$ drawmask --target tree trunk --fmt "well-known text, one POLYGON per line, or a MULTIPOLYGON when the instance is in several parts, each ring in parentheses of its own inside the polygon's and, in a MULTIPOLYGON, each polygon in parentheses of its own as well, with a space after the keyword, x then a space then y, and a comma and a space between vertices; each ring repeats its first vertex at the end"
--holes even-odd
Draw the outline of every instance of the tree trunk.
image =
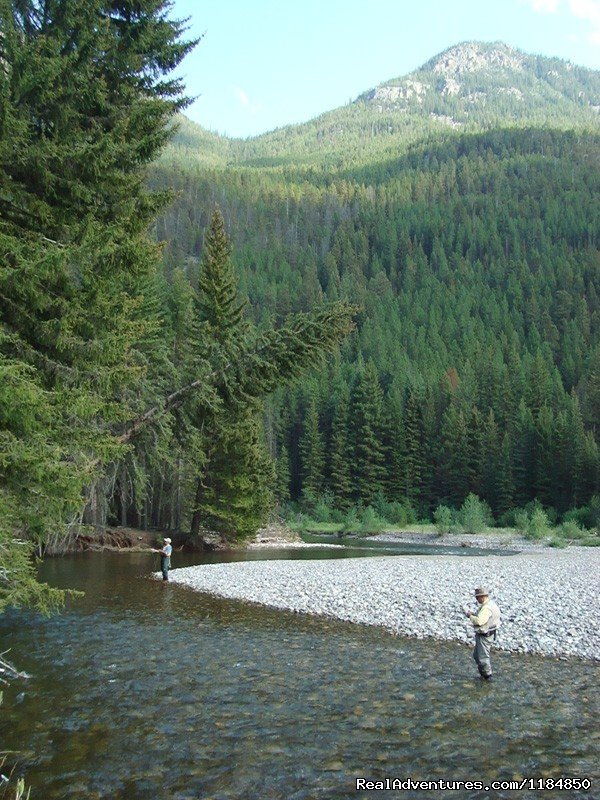
POLYGON ((175 508, 174 529, 178 534, 181 529, 181 481, 182 459, 180 456, 177 463, 177 482, 175 504, 175 508))
POLYGON ((120 520, 122 528, 127 526, 127 502, 126 475, 126 471, 124 468, 121 470, 120 493, 120 520))
POLYGON ((199 530, 200 532, 201 510, 201 504, 204 492, 204 488, 202 476, 200 476, 197 481, 194 503, 194 508, 191 522, 190 533, 190 538, 193 540, 200 541, 199 530))
POLYGON ((83 523, 91 526, 98 530, 104 530, 107 523, 107 508, 106 483, 103 478, 99 477, 87 488, 87 500, 83 516, 83 523))
POLYGON ((161 519, 163 503, 164 476, 161 472, 161 475, 158 490, 158 496, 156 505, 156 509, 155 524, 158 529, 162 529, 162 521, 161 519))

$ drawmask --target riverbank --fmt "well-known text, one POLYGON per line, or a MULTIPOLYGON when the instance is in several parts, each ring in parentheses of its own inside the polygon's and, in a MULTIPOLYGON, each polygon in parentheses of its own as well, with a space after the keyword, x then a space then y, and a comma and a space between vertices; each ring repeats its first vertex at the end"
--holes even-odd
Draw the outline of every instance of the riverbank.
POLYGON ((399 544, 421 544, 442 546, 500 550, 508 550, 522 552, 543 552, 548 551, 550 544, 546 541, 535 541, 524 537, 512 531, 490 531, 480 534, 439 534, 434 531, 399 530, 381 533, 369 537, 370 541, 399 544))
MULTIPOLYGON (((175 551, 183 549, 189 552, 203 552, 202 548, 192 546, 184 534, 171 531, 146 530, 121 526, 109 527, 94 531, 88 528, 82 529, 60 553, 90 551, 99 552, 103 551, 116 552, 147 552, 153 548, 162 546, 163 536, 169 536, 172 540, 175 551)), ((297 533, 280 521, 275 523, 271 523, 260 529, 251 541, 225 543, 217 534, 211 534, 206 539, 207 549, 221 551, 276 547, 297 548, 321 546, 304 542, 297 533)), ((335 544, 324 547, 339 547, 335 544)))
POLYGON ((461 609, 466 605, 474 608, 473 587, 483 584, 488 585, 503 614, 503 623, 496 647, 515 652, 600 660, 600 629, 594 624, 600 612, 600 552, 596 549, 574 547, 560 551, 554 550, 468 559, 457 556, 393 556, 332 560, 250 562, 204 565, 172 570, 171 577, 175 583, 206 593, 300 613, 329 616, 356 623, 379 626, 393 633, 412 637, 473 642, 472 627, 461 609))

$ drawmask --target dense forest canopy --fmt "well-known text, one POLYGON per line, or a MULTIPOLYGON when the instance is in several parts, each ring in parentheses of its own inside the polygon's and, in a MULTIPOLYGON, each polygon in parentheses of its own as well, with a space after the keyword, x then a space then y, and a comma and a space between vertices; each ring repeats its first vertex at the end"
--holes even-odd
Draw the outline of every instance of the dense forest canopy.
POLYGON ((192 46, 164 1, 0 0, 0 446, 0 606, 26 602, 45 609, 61 601, 61 595, 36 581, 31 554, 64 548, 86 525, 99 530, 109 523, 180 531, 200 544, 210 530, 229 542, 252 535, 276 502, 344 511, 386 506, 398 521, 430 516, 441 503, 456 508, 477 494, 499 520, 510 521, 517 509, 536 502, 562 516, 578 507, 580 520, 597 526, 600 513, 600 255, 600 74, 496 45, 469 43, 450 49, 411 75, 382 85, 344 107, 306 123, 245 141, 224 139, 185 120, 183 86, 168 76, 192 46))
POLYGON ((239 301, 221 214, 213 207, 200 284, 193 287, 182 271, 163 274, 160 245, 148 234, 157 213, 169 201, 171 191, 148 191, 146 170, 172 134, 172 119, 186 104, 182 84, 168 76, 195 43, 184 40, 184 23, 169 19, 170 4, 161 0, 0 0, 0 446, 0 605, 27 603, 46 610, 62 601, 62 593, 37 582, 32 554, 64 548, 81 530, 81 522, 102 529, 110 513, 125 519, 130 506, 146 517, 147 495, 157 482, 159 498, 167 497, 173 528, 195 521, 213 523, 234 534, 234 520, 257 525, 270 504, 269 469, 261 432, 260 399, 314 364, 352 329, 354 309, 345 303, 330 304, 259 330, 243 314, 244 300, 239 301), (219 484, 221 463, 232 505, 240 510, 224 518, 219 503, 211 503, 208 483, 219 484), (204 503, 198 520, 198 487, 204 503))
POLYGON ((382 85, 350 105, 312 121, 244 141, 222 139, 187 122, 152 172, 152 186, 175 186, 178 200, 157 220, 157 238, 170 242, 165 252, 166 273, 181 265, 194 284, 212 203, 219 202, 234 244, 233 259, 257 325, 326 300, 344 298, 363 307, 357 329, 327 373, 277 395, 268 407, 267 424, 280 501, 299 500, 309 507, 324 496, 337 507, 373 503, 377 497, 409 507, 414 514, 428 516, 440 502, 459 507, 471 492, 486 500, 497 518, 536 500, 560 513, 590 503, 599 490, 600 348, 600 197, 599 74, 552 59, 528 56, 505 46, 472 43, 449 50, 409 77, 382 85))

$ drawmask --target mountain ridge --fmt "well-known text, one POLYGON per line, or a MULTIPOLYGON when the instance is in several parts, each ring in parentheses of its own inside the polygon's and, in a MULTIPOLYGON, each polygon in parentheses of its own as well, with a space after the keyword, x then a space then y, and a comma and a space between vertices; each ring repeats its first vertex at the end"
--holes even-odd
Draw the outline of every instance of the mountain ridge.
POLYGON ((298 165, 330 161, 366 142, 375 151, 405 145, 426 136, 463 131, 473 133, 500 127, 550 127, 568 129, 600 130, 600 71, 588 69, 557 58, 530 54, 500 42, 491 43, 469 41, 451 46, 406 75, 387 80, 362 93, 353 101, 302 123, 287 125, 247 139, 229 138, 210 131, 184 117, 182 121, 183 132, 177 134, 171 146, 175 150, 184 150, 190 157, 218 164, 258 166, 298 165))
POLYGON ((600 73, 492 44, 470 43, 443 52, 409 75, 380 85, 399 88, 388 104, 366 96, 306 123, 244 141, 222 140, 202 134, 206 148, 223 148, 217 168, 193 161, 165 163, 155 169, 155 187, 174 190, 177 198, 157 223, 157 238, 165 243, 165 272, 197 284, 203 256, 203 240, 215 203, 221 208, 233 244, 232 261, 253 320, 260 326, 343 298, 360 308, 356 329, 325 372, 270 400, 265 419, 277 471, 278 497, 299 502, 312 514, 313 497, 339 512, 358 500, 365 506, 380 497, 408 509, 403 519, 428 515, 440 504, 458 509, 470 493, 486 501, 498 519, 535 501, 564 515, 571 508, 583 515, 600 506, 600 133, 594 102, 600 73))

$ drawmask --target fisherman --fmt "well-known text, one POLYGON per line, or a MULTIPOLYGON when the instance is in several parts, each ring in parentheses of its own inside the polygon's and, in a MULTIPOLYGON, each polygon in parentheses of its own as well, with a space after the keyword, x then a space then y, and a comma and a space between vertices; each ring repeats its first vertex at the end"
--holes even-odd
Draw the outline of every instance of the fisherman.
POLYGON ((172 552, 171 539, 167 537, 163 539, 164 543, 163 548, 159 550, 153 548, 152 551, 161 555, 161 568, 163 579, 163 581, 169 581, 168 572, 171 566, 170 559, 172 552))
POLYGON ((482 587, 477 587, 474 592, 479 608, 475 615, 468 610, 464 610, 473 625, 475 630, 475 648, 473 652, 473 658, 477 664, 480 675, 484 680, 488 681, 492 679, 492 672, 490 654, 492 641, 496 641, 497 630, 500 625, 500 611, 498 607, 490 598, 488 590, 482 587))

